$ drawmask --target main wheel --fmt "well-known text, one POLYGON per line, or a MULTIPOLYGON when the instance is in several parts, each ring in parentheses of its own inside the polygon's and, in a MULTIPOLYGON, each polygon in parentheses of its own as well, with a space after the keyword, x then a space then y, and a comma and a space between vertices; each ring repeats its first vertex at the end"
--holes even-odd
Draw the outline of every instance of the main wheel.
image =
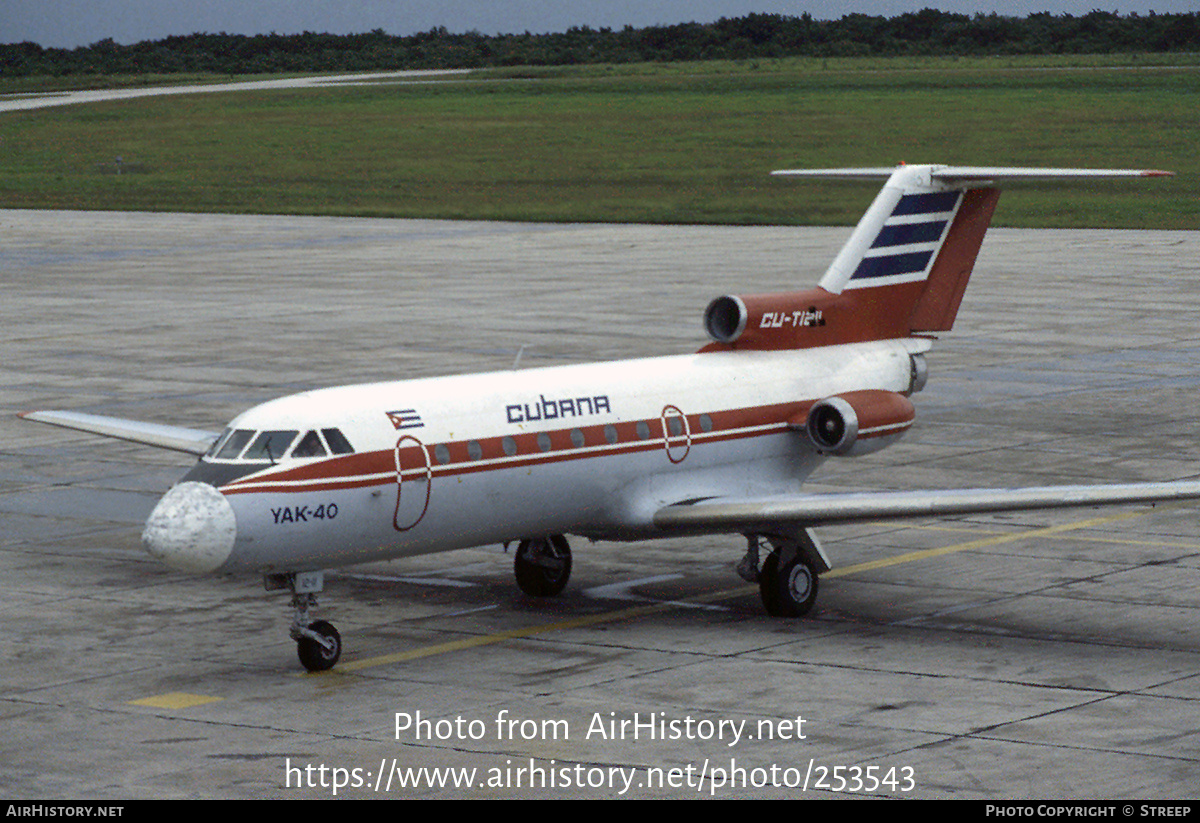
POLYGON ((561 592, 568 582, 572 564, 570 548, 566 539, 560 535, 520 541, 514 560, 514 572, 519 588, 528 595, 540 597, 554 596, 561 592))
POLYGON ((297 651, 300 661, 308 671, 323 671, 332 668, 339 660, 342 648, 340 634, 331 624, 325 621, 316 621, 309 624, 307 628, 325 638, 331 645, 327 648, 310 637, 301 637, 297 642, 297 651))
POLYGON ((778 552, 773 552, 765 559, 759 578, 761 597, 768 615, 779 617, 800 617, 808 613, 816 601, 818 589, 818 575, 811 563, 798 554, 790 561, 780 566, 778 552))

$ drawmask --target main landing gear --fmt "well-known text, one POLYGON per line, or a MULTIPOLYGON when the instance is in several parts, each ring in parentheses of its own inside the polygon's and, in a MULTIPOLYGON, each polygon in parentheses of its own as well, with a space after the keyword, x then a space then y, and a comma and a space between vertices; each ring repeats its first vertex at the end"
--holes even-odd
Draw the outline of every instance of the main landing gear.
MULTIPOLYGON (((758 582, 765 609, 769 615, 777 617, 801 617, 808 613, 816 602, 820 574, 830 569, 831 565, 811 530, 801 528, 793 531, 770 534, 747 534, 748 550, 738 566, 738 573, 749 582, 758 582), (764 539, 770 548, 769 553, 760 563, 760 546, 764 539)), ((514 572, 519 587, 528 596, 547 597, 559 594, 567 584, 572 566, 571 552, 567 540, 561 534, 545 537, 520 540, 514 559, 514 572)))
POLYGON ((738 566, 738 574, 748 581, 758 583, 764 608, 769 615, 777 617, 801 617, 808 613, 816 602, 820 574, 832 568, 810 529, 800 529, 793 533, 782 535, 747 534, 748 551, 738 566), (772 550, 759 566, 760 540, 764 536, 772 550))
POLYGON ((324 620, 309 621, 309 608, 317 606, 317 594, 323 590, 323 572, 303 572, 305 573, 271 574, 264 576, 264 585, 267 590, 288 589, 293 593, 292 604, 295 612, 289 635, 297 641, 297 654, 302 664, 309 672, 329 670, 339 661, 342 648, 340 635, 333 625, 324 620))
MULTIPOLYGON (((738 574, 748 581, 758 582, 764 607, 770 616, 799 617, 809 612, 816 601, 820 574, 832 568, 811 530, 799 529, 791 533, 771 534, 747 534, 747 552, 738 566, 738 574), (760 562, 761 542, 764 538, 770 548, 768 556, 760 562)), ((295 612, 289 635, 296 640, 298 658, 309 672, 331 669, 340 659, 342 648, 341 636, 333 625, 323 620, 310 621, 309 610, 317 605, 317 594, 323 590, 323 571, 264 575, 264 585, 267 590, 289 589, 292 593, 292 605, 295 612)), ((566 538, 560 535, 520 540, 514 559, 514 572, 519 588, 529 596, 547 597, 559 594, 567 586, 572 566, 572 554, 566 538)))
POLYGON ((547 537, 520 540, 514 559, 514 573, 519 587, 525 594, 538 597, 554 596, 560 593, 567 584, 571 572, 572 558, 568 542, 561 534, 547 537))

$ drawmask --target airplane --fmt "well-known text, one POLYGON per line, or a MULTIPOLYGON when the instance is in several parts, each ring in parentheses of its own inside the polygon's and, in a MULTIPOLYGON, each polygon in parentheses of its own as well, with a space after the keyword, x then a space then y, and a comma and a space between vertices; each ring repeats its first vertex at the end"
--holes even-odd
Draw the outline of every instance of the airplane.
POLYGON ((743 534, 747 547, 736 571, 759 588, 768 615, 799 618, 816 602, 820 575, 833 567, 813 528, 856 521, 1200 498, 1200 480, 1110 485, 804 494, 802 484, 826 460, 871 454, 896 442, 915 422, 913 398, 927 381, 926 355, 938 334, 951 329, 1003 184, 1031 180, 1059 181, 1167 176, 1155 170, 976 167, 902 164, 896 167, 773 171, 774 176, 883 180, 883 187, 815 287, 791 292, 716 297, 702 316, 710 341, 693 354, 346 386, 306 391, 264 403, 239 414, 219 433, 69 411, 23 411, 22 418, 194 454, 199 461, 157 502, 141 537, 146 551, 173 569, 195 573, 261 573, 269 590, 290 590, 294 615, 290 631, 302 665, 311 672, 332 668, 342 655, 342 637, 328 621, 311 619, 327 568, 515 541, 514 572, 519 589, 535 598, 557 595, 569 581, 573 556, 566 535, 595 540, 628 541, 698 534, 743 534))

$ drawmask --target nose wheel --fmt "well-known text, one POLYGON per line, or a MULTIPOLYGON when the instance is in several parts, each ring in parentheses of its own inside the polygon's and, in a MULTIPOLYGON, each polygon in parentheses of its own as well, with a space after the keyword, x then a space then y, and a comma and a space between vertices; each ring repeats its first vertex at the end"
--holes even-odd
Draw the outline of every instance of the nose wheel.
POLYGON ((264 576, 264 587, 268 590, 287 589, 292 592, 292 605, 295 611, 289 634, 297 643, 297 653, 300 661, 308 672, 324 671, 333 667, 339 661, 342 650, 340 634, 332 624, 324 620, 310 621, 309 610, 317 606, 317 594, 323 590, 323 572, 300 572, 302 573, 270 574, 264 576))
POLYGON ((305 627, 297 641, 297 651, 299 659, 306 669, 311 672, 328 670, 336 664, 341 654, 341 636, 333 625, 325 621, 314 621, 305 627))

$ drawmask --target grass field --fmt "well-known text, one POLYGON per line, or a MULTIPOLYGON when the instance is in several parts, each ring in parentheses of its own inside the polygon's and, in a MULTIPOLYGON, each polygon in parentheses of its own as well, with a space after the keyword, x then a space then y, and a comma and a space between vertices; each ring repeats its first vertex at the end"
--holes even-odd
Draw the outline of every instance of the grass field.
POLYGON ((771 168, 892 165, 900 161, 990 165, 1127 166, 1167 168, 1179 174, 1170 180, 1073 186, 1065 197, 1060 189, 1028 187, 1006 193, 995 222, 1011 226, 1200 228, 1200 60, 1174 54, 1169 65, 1149 65, 1147 58, 998 58, 987 60, 788 60, 739 63, 607 66, 483 73, 476 79, 439 84, 359 86, 314 90, 191 95, 0 114, 0 207, 248 212, 566 221, 841 224, 854 222, 873 193, 873 185, 788 182, 768 178, 771 168))

